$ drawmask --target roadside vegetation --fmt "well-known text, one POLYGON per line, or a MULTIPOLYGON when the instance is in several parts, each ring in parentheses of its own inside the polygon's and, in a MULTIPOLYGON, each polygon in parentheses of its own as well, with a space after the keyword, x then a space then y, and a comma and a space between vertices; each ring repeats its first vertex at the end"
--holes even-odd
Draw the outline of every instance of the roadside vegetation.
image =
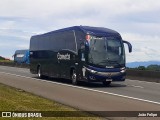
MULTIPOLYGON (((30 93, 25 92, 25 91, 14 88, 1 84, 0 85, 0 111, 37 111, 35 112, 42 111, 62 111, 62 115, 64 111, 78 111, 78 110, 69 107, 58 103, 47 99, 36 96, 30 93)), ((57 120, 71 120, 69 119, 78 120, 98 120, 101 118, 92 115, 88 113, 79 111, 79 112, 75 112, 79 115, 77 116, 84 116, 82 117, 51 117, 33 118, 2 118, 1 116, 0 120, 37 120, 57 120)))
POLYGON ((14 62, 9 59, 5 58, 1 56, 0 57, 0 62, 14 62))
POLYGON ((11 60, 0 60, 0 63, 15 63, 11 60))
POLYGON ((150 65, 146 67, 145 66, 141 66, 134 68, 127 68, 130 69, 137 70, 150 71, 159 71, 160 73, 160 65, 150 65))

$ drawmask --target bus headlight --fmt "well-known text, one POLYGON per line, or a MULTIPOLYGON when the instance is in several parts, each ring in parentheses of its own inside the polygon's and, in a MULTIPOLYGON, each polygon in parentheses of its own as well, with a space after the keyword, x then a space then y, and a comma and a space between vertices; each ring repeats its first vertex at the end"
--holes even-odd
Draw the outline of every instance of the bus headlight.
POLYGON ((92 70, 87 68, 88 71, 94 74, 98 71, 92 70))
POLYGON ((92 73, 96 73, 97 72, 93 70, 89 71, 92 73))
POLYGON ((126 72, 126 68, 125 67, 121 68, 121 71, 119 72, 123 73, 126 72))

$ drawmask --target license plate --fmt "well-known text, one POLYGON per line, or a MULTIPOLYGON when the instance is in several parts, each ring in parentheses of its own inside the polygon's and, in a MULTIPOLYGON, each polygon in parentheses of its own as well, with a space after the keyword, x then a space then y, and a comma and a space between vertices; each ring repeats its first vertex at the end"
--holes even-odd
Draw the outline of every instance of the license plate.
POLYGON ((112 81, 112 79, 106 79, 106 81, 112 81))

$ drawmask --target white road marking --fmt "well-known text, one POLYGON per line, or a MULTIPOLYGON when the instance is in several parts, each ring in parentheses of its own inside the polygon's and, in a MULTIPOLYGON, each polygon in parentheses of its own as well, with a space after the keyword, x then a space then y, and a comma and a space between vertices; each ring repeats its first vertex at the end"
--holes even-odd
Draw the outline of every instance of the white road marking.
POLYGON ((81 89, 85 90, 92 91, 100 93, 107 94, 120 97, 131 99, 145 102, 152 103, 160 105, 160 102, 159 102, 148 100, 143 99, 134 97, 127 96, 113 93, 102 91, 91 89, 77 86, 65 84, 56 82, 43 80, 29 77, 19 75, 15 74, 8 73, 4 72, 0 72, 1 73, 9 75, 17 76, 18 77, 27 78, 39 81, 44 82, 46 82, 59 85, 70 87, 81 89))
POLYGON ((135 85, 131 85, 127 84, 127 86, 129 86, 137 88, 142 88, 143 89, 145 87, 135 85))
POLYGON ((30 71, 28 70, 21 70, 18 72, 24 72, 25 73, 30 71))

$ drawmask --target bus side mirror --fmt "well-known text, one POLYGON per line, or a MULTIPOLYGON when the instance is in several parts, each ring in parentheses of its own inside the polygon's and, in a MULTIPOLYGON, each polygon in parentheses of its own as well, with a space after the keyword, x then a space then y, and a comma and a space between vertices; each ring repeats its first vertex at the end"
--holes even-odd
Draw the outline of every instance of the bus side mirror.
POLYGON ((89 50, 89 42, 87 41, 84 42, 85 46, 85 51, 88 52, 89 50))
POLYGON ((132 51, 132 45, 127 41, 122 40, 124 41, 122 42, 128 45, 129 53, 133 52, 132 51))
POLYGON ((81 42, 80 47, 81 51, 88 51, 89 49, 89 45, 88 41, 86 41, 82 43, 81 42))
POLYGON ((81 61, 86 61, 88 58, 89 46, 88 41, 86 41, 80 44, 80 52, 79 53, 81 61))
POLYGON ((79 53, 78 53, 81 60, 81 61, 85 61, 85 45, 86 44, 82 43, 81 42, 80 47, 79 53))
POLYGON ((85 44, 83 43, 81 43, 80 46, 81 51, 85 49, 85 44))

